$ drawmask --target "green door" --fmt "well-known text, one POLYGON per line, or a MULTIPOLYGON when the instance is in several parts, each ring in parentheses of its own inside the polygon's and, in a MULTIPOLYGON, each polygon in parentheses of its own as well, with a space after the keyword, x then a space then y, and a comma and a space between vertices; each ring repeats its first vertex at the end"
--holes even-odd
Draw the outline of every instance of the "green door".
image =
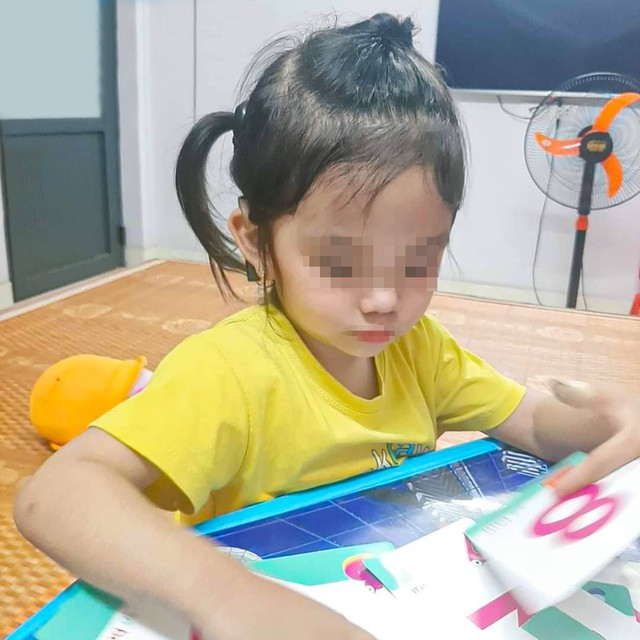
POLYGON ((0 140, 2 144, 2 181, 10 267, 15 299, 20 300, 112 269, 124 264, 119 179, 116 65, 116 0, 0 0, 0 140))

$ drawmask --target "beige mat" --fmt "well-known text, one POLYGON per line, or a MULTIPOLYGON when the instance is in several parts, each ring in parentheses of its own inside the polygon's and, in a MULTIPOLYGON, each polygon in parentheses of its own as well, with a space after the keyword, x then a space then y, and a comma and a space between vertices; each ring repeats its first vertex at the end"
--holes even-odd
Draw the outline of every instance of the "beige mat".
MULTIPOLYGON (((23 540, 12 524, 11 507, 16 488, 49 456, 49 450, 36 436, 28 423, 28 398, 31 387, 43 369, 64 357, 85 352, 122 358, 146 355, 152 367, 185 336, 205 328, 242 306, 237 303, 225 307, 206 266, 180 263, 165 263, 0 323, 0 637, 8 633, 66 586, 72 579, 23 540)), ((640 392, 640 320, 531 308, 440 295, 435 297, 431 309, 461 342, 516 379, 538 386, 542 375, 555 375, 588 380, 615 380, 640 392)), ((250 297, 255 288, 238 277, 239 289, 250 297)), ((446 436, 443 444, 452 444, 468 436, 446 436)))

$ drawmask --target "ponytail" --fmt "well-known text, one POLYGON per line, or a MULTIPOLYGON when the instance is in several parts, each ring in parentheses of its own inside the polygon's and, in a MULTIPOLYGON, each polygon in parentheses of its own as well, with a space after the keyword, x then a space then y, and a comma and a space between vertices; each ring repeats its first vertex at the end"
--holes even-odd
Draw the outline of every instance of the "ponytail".
POLYGON ((217 112, 205 116, 196 123, 185 140, 180 151, 176 165, 175 182, 178 200, 188 223, 207 253, 212 272, 222 295, 229 294, 237 298, 228 280, 226 271, 246 273, 246 268, 235 252, 235 244, 232 238, 221 230, 221 226, 216 225, 214 218, 219 213, 211 206, 206 189, 206 173, 207 159, 212 146, 223 134, 233 131, 235 120, 234 114, 226 112, 217 112))

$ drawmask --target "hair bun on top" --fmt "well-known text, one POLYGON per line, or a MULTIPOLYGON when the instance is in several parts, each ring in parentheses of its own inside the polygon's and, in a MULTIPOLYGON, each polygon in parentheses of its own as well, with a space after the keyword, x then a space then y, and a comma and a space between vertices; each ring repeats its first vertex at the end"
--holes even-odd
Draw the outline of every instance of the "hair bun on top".
POLYGON ((400 19, 387 13, 380 13, 373 16, 367 21, 360 23, 361 27, 384 42, 402 45, 406 47, 413 47, 413 35, 415 30, 415 26, 411 18, 400 19))

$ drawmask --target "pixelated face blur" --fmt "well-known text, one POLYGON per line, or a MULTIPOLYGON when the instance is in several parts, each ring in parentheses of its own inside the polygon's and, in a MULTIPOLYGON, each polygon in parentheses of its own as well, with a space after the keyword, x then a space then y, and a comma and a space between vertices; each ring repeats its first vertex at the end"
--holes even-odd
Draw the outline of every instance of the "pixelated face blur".
POLYGON ((278 283, 278 289, 284 310, 314 354, 332 348, 350 356, 371 357, 411 328, 426 310, 436 286, 441 259, 448 240, 452 219, 451 211, 441 199, 430 172, 417 167, 406 171, 383 188, 372 201, 364 188, 354 195, 345 177, 320 182, 303 201, 295 215, 278 218, 273 229, 273 246, 281 277, 278 283))

